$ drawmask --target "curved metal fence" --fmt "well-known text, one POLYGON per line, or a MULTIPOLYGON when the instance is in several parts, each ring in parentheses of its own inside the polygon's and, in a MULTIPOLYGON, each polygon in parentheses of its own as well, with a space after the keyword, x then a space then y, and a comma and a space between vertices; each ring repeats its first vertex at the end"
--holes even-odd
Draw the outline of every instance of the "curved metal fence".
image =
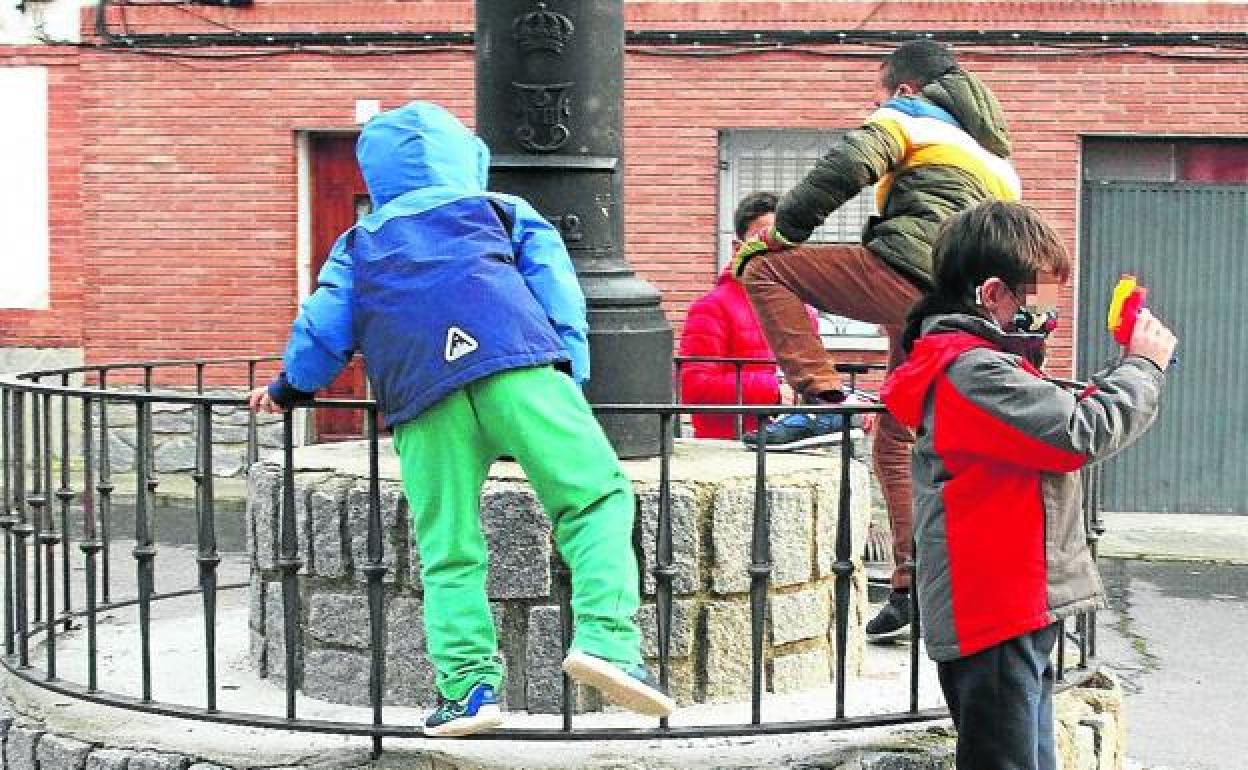
MULTIPOLYGON (((245 406, 241 391, 256 384, 257 369, 273 358, 255 357, 122 363, 33 372, 0 378, 0 463, 3 467, 0 512, 4 559, 3 667, 24 681, 72 697, 109 706, 183 718, 280 729, 371 736, 375 753, 386 736, 419 737, 419 728, 386 722, 383 701, 385 658, 385 602, 377 407, 374 401, 323 399, 282 416, 279 558, 286 671, 295 670, 300 568, 294 488, 296 422, 304 409, 348 409, 364 411, 368 462, 366 589, 369 612, 369 701, 372 717, 368 722, 300 718, 296 676, 285 676, 285 714, 241 713, 218 708, 218 596, 247 584, 218 581, 219 553, 213 468, 215 413, 220 408, 245 406), (159 552, 153 537, 154 495, 161 481, 152 464, 153 406, 170 404, 190 405, 195 415, 194 505, 198 583, 194 589, 157 593, 152 579, 159 552), (198 663, 205 673, 201 706, 152 699, 151 611, 154 602, 195 595, 199 597, 204 641, 198 663), (113 531, 115 481, 110 454, 110 417, 126 411, 134 416, 134 596, 116 600, 109 595, 113 531), (97 625, 103 612, 137 606, 139 645, 100 650, 97 625), (100 655, 136 657, 139 664, 138 697, 100 688, 98 672, 100 655), (58 664, 59 637, 70 629, 85 635, 85 676, 72 681, 62 678, 58 664), (222 372, 240 396, 206 392, 206 370, 222 372), (169 372, 192 392, 157 388, 156 374, 169 372), (74 596, 71 570, 82 569, 84 596, 74 596), (133 385, 118 388, 120 378, 133 385)), ((851 533, 851 419, 841 420, 839 510, 834 537, 833 579, 835 696, 824 717, 794 721, 768 721, 763 719, 765 602, 773 571, 770 537, 768 458, 765 442, 756 442, 749 562, 739 566, 749 577, 751 668, 749 721, 672 727, 665 718, 648 728, 576 727, 572 688, 564 678, 561 725, 556 728, 511 728, 478 735, 473 738, 539 740, 677 738, 821 731, 922 721, 946 716, 942 708, 920 708, 919 617, 914 603, 907 700, 882 713, 851 715, 846 710, 847 657, 852 579, 856 570, 851 533)), ((854 414, 882 410, 881 406, 718 406, 678 404, 598 405, 599 413, 652 415, 660 438, 658 515, 653 564, 643 565, 654 575, 659 679, 669 684, 673 615, 672 439, 681 418, 693 414, 753 415, 761 420, 793 412, 854 414)), ((1078 617, 1070 634, 1078 643, 1077 669, 1088 672, 1095 653, 1095 613, 1078 617)), ((1093 549, 1103 529, 1098 512, 1096 478, 1089 477, 1085 499, 1087 535, 1093 549)), ((568 573, 555 568, 564 651, 571 638, 568 573)), ((247 421, 247 464, 259 459, 255 416, 247 421)), ((1066 642, 1059 645, 1058 678, 1067 679, 1066 642)))

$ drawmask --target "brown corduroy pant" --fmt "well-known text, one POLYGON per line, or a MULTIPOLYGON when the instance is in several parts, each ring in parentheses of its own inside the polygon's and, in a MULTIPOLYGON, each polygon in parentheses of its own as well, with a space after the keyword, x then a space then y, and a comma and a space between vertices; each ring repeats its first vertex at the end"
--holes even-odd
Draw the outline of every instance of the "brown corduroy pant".
MULTIPOLYGON (((814 394, 842 388, 841 377, 834 367, 835 361, 812 330, 804 305, 810 305, 822 311, 883 326, 889 339, 888 372, 905 359, 900 340, 905 317, 922 292, 861 245, 838 244, 801 247, 759 255, 749 263, 742 280, 764 331, 789 384, 800 393, 814 394)), ((905 567, 912 557, 913 508, 911 482, 911 451, 915 437, 888 413, 879 416, 873 448, 874 467, 888 508, 895 568, 892 579, 893 588, 907 588, 911 579, 905 567)))

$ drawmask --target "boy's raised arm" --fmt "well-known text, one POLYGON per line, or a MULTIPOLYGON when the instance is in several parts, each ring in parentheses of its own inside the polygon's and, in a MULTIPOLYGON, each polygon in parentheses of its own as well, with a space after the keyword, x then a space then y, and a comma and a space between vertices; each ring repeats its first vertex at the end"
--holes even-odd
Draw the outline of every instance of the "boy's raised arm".
POLYGON ((1021 366, 987 350, 974 350, 965 354, 949 368, 947 382, 937 387, 950 387, 945 409, 935 415, 938 452, 964 453, 1049 472, 1071 472, 1091 462, 1105 460, 1140 437, 1156 417, 1163 376, 1159 369, 1143 357, 1129 356, 1118 366, 1092 379, 1095 386, 1078 395, 1025 371, 1021 366))
POLYGON ((356 346, 352 320, 352 302, 353 280, 350 255, 346 248, 348 231, 337 239, 318 278, 318 287, 303 303, 294 323, 283 358, 283 372, 268 386, 268 394, 277 405, 284 407, 310 398, 314 392, 329 385, 353 355, 356 346))

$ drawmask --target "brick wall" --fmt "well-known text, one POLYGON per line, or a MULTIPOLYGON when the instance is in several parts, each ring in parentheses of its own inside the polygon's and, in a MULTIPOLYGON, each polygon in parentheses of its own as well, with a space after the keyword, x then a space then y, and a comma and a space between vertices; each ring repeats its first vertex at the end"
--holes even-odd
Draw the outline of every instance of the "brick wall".
MULTIPOLYGON (((294 53, 254 56, 235 50, 220 58, 169 57, 105 50, 8 53, 0 64, 44 57, 52 65, 53 309, 43 313, 0 312, 0 344, 85 344, 89 360, 277 351, 296 308, 297 187, 296 136, 301 130, 352 130, 354 99, 380 99, 387 108, 417 97, 440 101, 471 124, 473 113, 472 53, 465 49, 377 56, 294 53)), ((736 128, 840 128, 856 125, 869 110, 879 48, 845 45, 712 57, 690 50, 632 48, 626 63, 625 118, 627 253, 637 272, 661 288, 668 317, 679 327, 689 303, 714 280, 718 131, 736 128)), ((1010 117, 1026 198, 1047 215, 1074 248, 1076 230, 1079 136, 1085 133, 1242 135, 1248 104, 1235 98, 1248 66, 1236 53, 1199 49, 1102 53, 962 46, 962 62, 994 86, 1010 117)), ((935 28, 952 26, 1045 27, 1181 30, 1248 29, 1248 7, 1236 4, 1112 3, 1115 22, 1087 3, 1008 3, 628 2, 629 28, 765 27, 773 17, 805 27, 935 28), (937 14, 961 16, 955 24, 930 21, 937 14)), ((338 4, 286 1, 246 10, 200 9, 196 12, 248 29, 349 29, 364 24, 338 4)), ((471 29, 470 3, 376 3, 384 18, 407 29, 471 29)), ((192 30, 194 18, 177 27, 169 9, 152 9, 150 20, 133 7, 127 20, 135 31, 192 30)), ((1069 365, 1071 323, 1066 323, 1054 349, 1059 371, 1069 365)), ((1070 292, 1063 315, 1072 318, 1070 292)))
POLYGON ((109 53, 84 53, 82 68, 92 87, 83 120, 93 128, 83 159, 85 235, 89 244, 92 297, 84 331, 91 361, 122 358, 278 352, 296 308, 297 169, 296 138, 299 130, 354 129, 354 100, 360 98, 380 99, 388 107, 416 98, 438 99, 462 117, 472 116, 472 61, 470 52, 385 58, 278 55, 203 62, 109 53))

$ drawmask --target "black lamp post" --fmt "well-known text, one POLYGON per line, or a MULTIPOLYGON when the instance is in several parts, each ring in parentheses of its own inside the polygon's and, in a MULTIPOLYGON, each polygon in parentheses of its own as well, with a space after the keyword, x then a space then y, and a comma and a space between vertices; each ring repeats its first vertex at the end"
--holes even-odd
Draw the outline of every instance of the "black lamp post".
MULTIPOLYGON (((476 0, 476 130, 491 149, 490 188, 525 197, 560 230, 574 262, 589 308, 592 373, 586 394, 591 403, 668 403, 671 398, 672 330, 661 309, 657 289, 634 275, 623 254, 621 132, 624 29, 622 0, 476 0)), ((603 415, 600 419, 614 447, 622 457, 651 457, 659 451, 658 425, 654 417, 603 415)))

